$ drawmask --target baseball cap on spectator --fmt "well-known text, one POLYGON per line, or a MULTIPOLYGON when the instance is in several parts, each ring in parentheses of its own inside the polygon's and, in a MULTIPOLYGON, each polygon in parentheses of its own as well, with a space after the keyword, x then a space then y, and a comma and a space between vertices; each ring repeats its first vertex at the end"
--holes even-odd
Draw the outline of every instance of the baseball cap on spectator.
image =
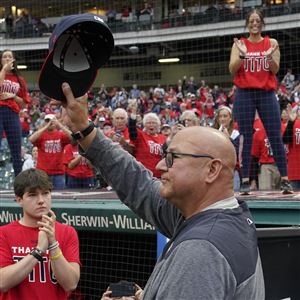
POLYGON ((61 86, 63 82, 69 83, 75 97, 83 96, 91 87, 96 77, 98 69, 107 62, 113 50, 114 44, 113 36, 109 28, 99 16, 94 14, 87 13, 83 14, 65 16, 56 26, 49 40, 49 53, 42 67, 39 78, 39 86, 41 91, 46 95, 57 100, 65 101, 61 86))
POLYGON ((109 126, 112 127, 112 126, 111 122, 107 121, 103 124, 103 127, 109 126))
POLYGON ((99 120, 99 122, 105 122, 106 121, 105 117, 100 117, 99 120))
POLYGON ((171 128, 171 126, 170 125, 166 123, 167 124, 163 124, 161 127, 161 130, 165 128, 171 128))
POLYGON ((195 109, 193 110, 198 117, 201 117, 202 115, 202 113, 199 109, 195 109))
POLYGON ((48 113, 50 114, 46 114, 44 118, 44 120, 51 120, 55 118, 55 114, 54 114, 48 113))

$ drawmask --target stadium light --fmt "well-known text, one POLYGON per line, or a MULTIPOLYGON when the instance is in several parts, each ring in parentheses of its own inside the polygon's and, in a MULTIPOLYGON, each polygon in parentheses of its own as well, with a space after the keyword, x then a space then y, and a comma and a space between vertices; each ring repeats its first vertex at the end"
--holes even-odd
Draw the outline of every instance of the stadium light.
POLYGON ((178 62, 181 60, 178 58, 162 58, 158 60, 160 64, 161 63, 173 63, 178 62))
POLYGON ((18 69, 23 70, 27 69, 27 65, 18 65, 18 69))

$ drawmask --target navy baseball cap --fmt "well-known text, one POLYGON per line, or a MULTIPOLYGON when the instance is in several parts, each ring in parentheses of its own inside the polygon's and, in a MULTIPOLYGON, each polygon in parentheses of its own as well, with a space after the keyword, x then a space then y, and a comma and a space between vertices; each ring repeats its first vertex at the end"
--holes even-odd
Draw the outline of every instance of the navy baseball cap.
POLYGON ((64 101, 65 97, 61 87, 63 82, 68 82, 72 90, 75 97, 79 97, 85 94, 91 87, 96 77, 98 69, 107 62, 114 48, 114 38, 109 28, 99 16, 94 14, 87 13, 83 14, 64 16, 56 26, 49 40, 49 53, 42 67, 38 80, 40 89, 47 96, 54 99, 64 101))

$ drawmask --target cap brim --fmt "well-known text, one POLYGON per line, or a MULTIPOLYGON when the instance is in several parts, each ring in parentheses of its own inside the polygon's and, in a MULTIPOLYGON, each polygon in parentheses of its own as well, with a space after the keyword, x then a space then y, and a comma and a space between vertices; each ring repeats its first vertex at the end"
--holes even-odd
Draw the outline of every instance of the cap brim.
POLYGON ((83 71, 71 73, 56 67, 53 63, 53 55, 54 51, 51 51, 47 57, 42 67, 39 78, 39 85, 41 92, 51 98, 61 101, 66 101, 65 97, 62 90, 62 85, 65 81, 71 86, 72 91, 75 98, 82 96, 89 90, 93 83, 95 79, 97 74, 97 70, 90 69, 83 71))

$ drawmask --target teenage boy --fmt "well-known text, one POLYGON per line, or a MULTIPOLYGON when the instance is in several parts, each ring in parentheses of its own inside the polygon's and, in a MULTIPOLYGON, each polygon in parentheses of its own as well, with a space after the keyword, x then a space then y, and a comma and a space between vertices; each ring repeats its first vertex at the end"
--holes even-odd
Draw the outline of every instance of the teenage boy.
POLYGON ((77 233, 73 227, 57 222, 55 214, 51 209, 51 191, 53 186, 48 176, 44 171, 36 169, 29 169, 22 172, 15 178, 14 185, 14 190, 17 203, 22 207, 23 215, 21 219, 0 227, 0 299, 20 299, 24 300, 35 299, 53 299, 60 300, 67 299, 69 292, 75 289, 78 283, 80 276, 79 243, 77 233))

